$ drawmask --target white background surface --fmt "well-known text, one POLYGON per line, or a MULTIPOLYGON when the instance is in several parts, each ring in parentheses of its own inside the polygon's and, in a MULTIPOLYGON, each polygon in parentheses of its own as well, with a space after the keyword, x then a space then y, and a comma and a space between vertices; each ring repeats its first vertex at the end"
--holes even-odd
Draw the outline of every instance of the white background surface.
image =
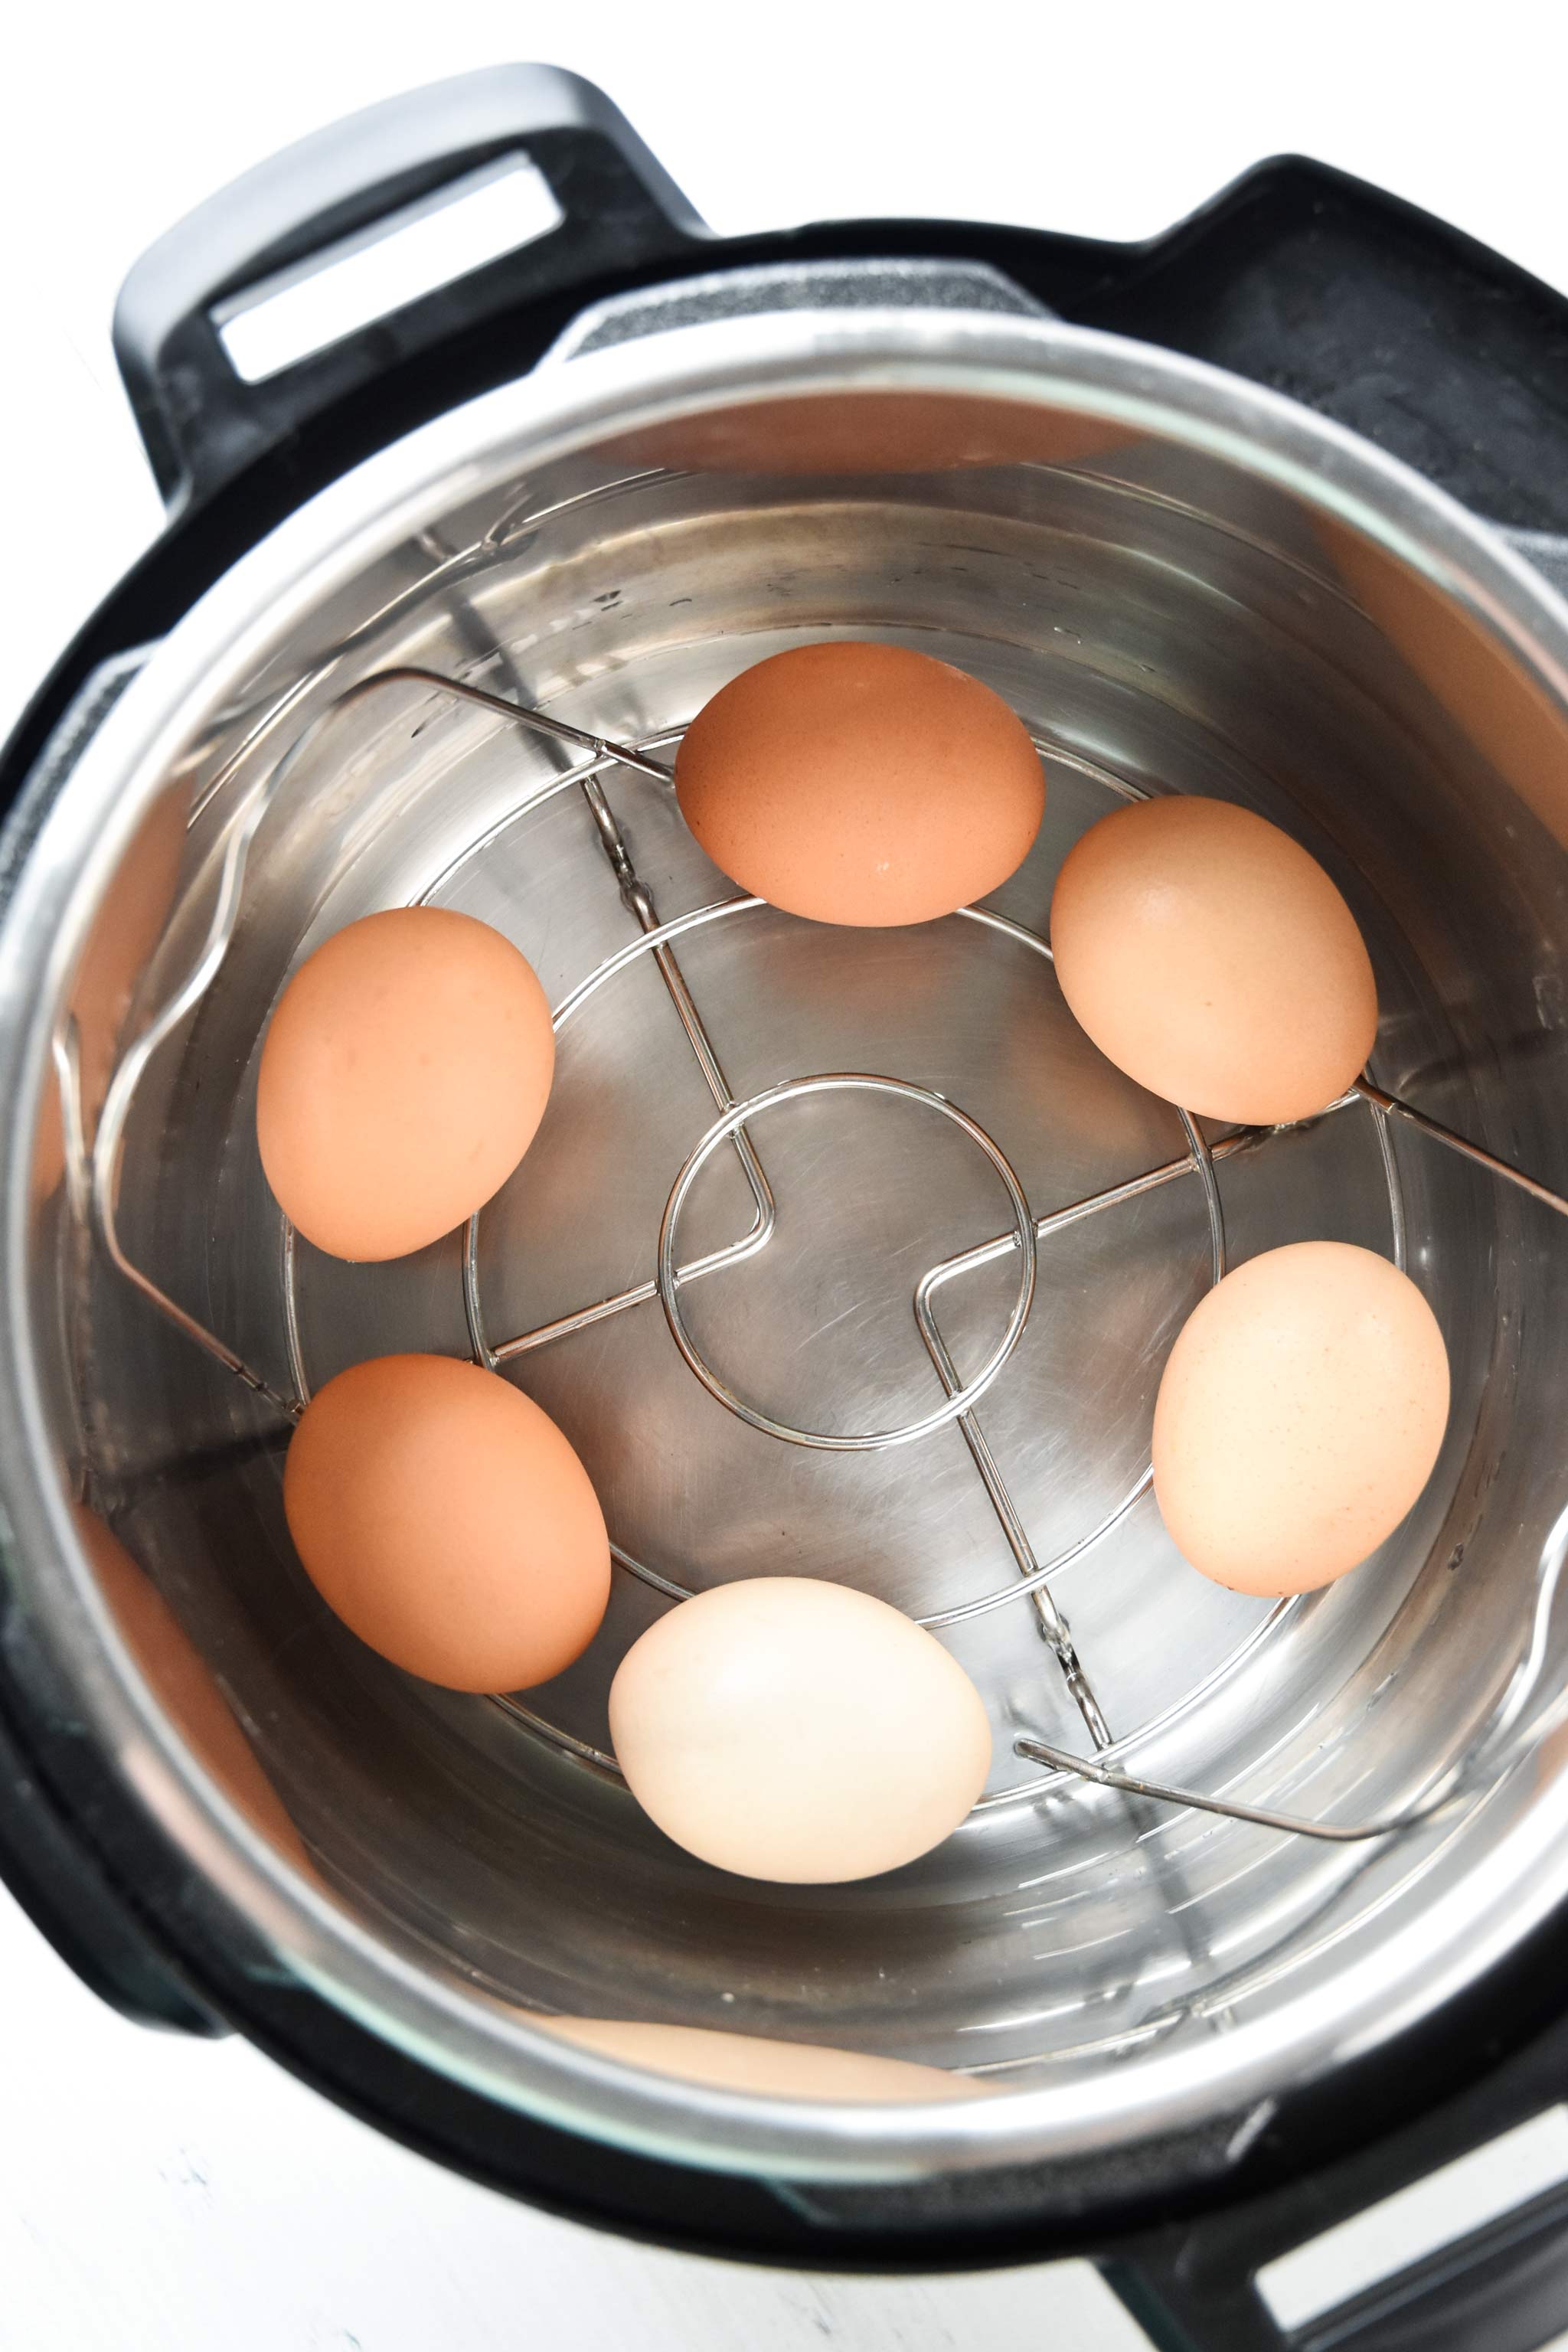
MULTIPOLYGON (((308 129, 382 95, 494 60, 532 58, 570 66, 604 84, 715 228, 742 232, 813 215, 909 213, 1008 220, 1119 238, 1153 232, 1265 153, 1301 150, 1378 182, 1453 220, 1568 290, 1568 225, 1560 161, 1568 35, 1561 11, 1502 0, 1481 11, 1439 0, 1319 0, 1310 9, 1162 0, 1069 9, 1050 0, 972 0, 939 17, 871 0, 791 0, 787 7, 703 0, 597 0, 591 9, 271 0, 255 11, 145 0, 134 8, 17 10, 5 28, 0 173, 0 490, 4 502, 0 728, 81 619, 158 527, 158 509, 111 367, 108 318, 120 280, 143 245, 223 181, 308 129)), ((21 2352, 493 2352, 558 2344, 574 2352, 783 2352, 828 2342, 866 2352, 972 2352, 1048 2343, 1054 2352, 1118 2352, 1142 2340, 1081 2265, 946 2282, 819 2281, 749 2273, 620 2246, 513 2207, 407 2156, 318 2102, 244 2046, 185 2045, 123 2025, 80 1988, 0 1896, 0 2347, 21 2352)))

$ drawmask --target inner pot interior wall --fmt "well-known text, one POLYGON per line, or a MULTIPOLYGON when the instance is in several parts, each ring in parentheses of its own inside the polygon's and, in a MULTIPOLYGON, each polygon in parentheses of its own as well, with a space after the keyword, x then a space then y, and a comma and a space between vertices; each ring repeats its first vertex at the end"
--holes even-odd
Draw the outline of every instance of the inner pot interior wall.
MULTIPOLYGON (((626 739, 662 737, 763 653, 833 633, 891 637, 961 663, 1008 697, 1047 748, 1048 814, 1036 853, 994 903, 1043 936, 1056 866, 1121 788, 1222 793, 1287 824, 1344 887, 1372 946, 1384 1016, 1373 1074, 1479 1139, 1563 1181, 1562 845, 1500 761, 1493 712, 1515 692, 1498 656, 1469 676, 1392 603, 1386 566, 1279 492, 1172 444, 1059 428, 1019 455, 1014 411, 795 419, 769 404, 585 455, 494 487, 395 551, 270 652, 248 693, 194 717, 174 804, 195 804, 177 899, 136 1001, 144 1013, 199 939, 235 810, 310 714, 355 677, 417 662, 626 739), (332 664, 213 792, 226 761, 300 674, 332 664)), ((1391 1846, 1326 1849, 1039 1777, 1010 1754, 1016 1730, 1087 1740, 1026 1601, 948 1636, 994 1707, 999 1798, 923 1864, 859 1886, 782 1889, 720 1876, 668 1844, 620 1789, 496 1709, 401 1677, 334 1623, 297 1568, 279 1507, 283 1425, 91 1255, 57 1189, 53 1291, 38 1310, 59 1378, 62 1453, 211 1665, 323 1878, 380 1933, 520 2007, 726 2025, 1035 2076, 1256 2013, 1460 1874, 1521 1792, 1391 1846)), ((1427 1496, 1376 1560, 1333 1591, 1275 1613, 1203 1583, 1175 1558, 1147 1497, 1056 1587, 1112 1723, 1148 1774, 1348 1818, 1404 1801, 1471 1738, 1522 1646, 1546 1526, 1564 1277, 1548 1217, 1415 1137, 1391 1138, 1412 1268, 1443 1320, 1456 1375, 1450 1440, 1427 1496)), ((327 721, 290 772, 255 845, 238 933, 208 997, 152 1069, 126 1143, 120 1219, 132 1255, 277 1382, 287 1382, 282 1236, 254 1151, 255 1055, 270 1005, 299 955, 357 913, 429 894, 506 929, 557 1001, 633 932, 559 752, 420 686, 397 686, 327 721)), ((760 912, 697 933, 680 953, 737 1095, 811 1068, 875 1067, 951 1093, 1004 1143, 1039 1213, 1180 1153, 1174 1118, 1098 1060, 1066 1019, 1047 963, 959 921, 883 935, 830 933, 760 912)), ((1011 1561, 955 1430, 889 1454, 807 1455, 744 1429, 696 1387, 652 1306, 512 1368, 580 1446, 620 1540, 691 1584, 756 1572, 837 1572, 917 1612, 1004 1584, 1011 1561)), ((647 963, 606 988, 563 1045, 557 1094, 533 1153, 484 1221, 480 1272, 492 1332, 523 1328, 647 1275, 664 1194, 712 1112, 647 963)), ((1139 1471, 1163 1353, 1206 1283, 1207 1228, 1189 1181, 1054 1244, 1027 1339, 981 1416, 1042 1559, 1083 1534, 1139 1471)), ((770 1363, 746 1352, 759 1317, 811 1310, 825 1249, 842 1277, 868 1202, 921 1238, 925 1131, 858 1133, 848 1116, 777 1140, 780 1170, 816 1189, 769 1275, 716 1280, 700 1305, 703 1336, 769 1403, 770 1363)), ((1390 1189, 1372 1114, 1355 1108, 1234 1161, 1221 1174, 1232 1255, 1324 1234, 1391 1247, 1390 1189)), ((344 1267, 301 1248, 292 1279, 310 1377, 394 1347, 467 1351, 458 1239, 389 1267, 344 1267)), ((730 895, 656 785, 622 774, 606 786, 663 919, 730 895)), ((858 1322, 811 1360, 818 1414, 868 1427, 925 1374, 858 1322)), ((528 1704, 602 1747, 607 1675, 654 1599, 625 1582, 590 1659, 528 1704)), ((979 1177, 927 1240, 931 1263, 1006 1223, 979 1177)), ((953 1303, 954 1352, 982 1354, 1006 1307, 1004 1278, 953 1303)), ((693 1246, 733 1236, 745 1202, 727 1164, 694 1205, 693 1246)), ((78 990, 89 1092, 108 1059, 78 990)))

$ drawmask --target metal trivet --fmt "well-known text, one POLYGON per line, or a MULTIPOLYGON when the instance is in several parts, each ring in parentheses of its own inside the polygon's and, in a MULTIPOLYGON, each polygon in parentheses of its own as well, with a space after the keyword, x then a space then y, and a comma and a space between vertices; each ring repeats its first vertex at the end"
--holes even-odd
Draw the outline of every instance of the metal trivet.
MULTIPOLYGON (((1226 1274, 1226 1234, 1215 1166, 1289 1129, 1238 1129, 1211 1145, 1184 1108, 1186 1154, 1037 1219, 1003 1149, 951 1099, 892 1076, 844 1070, 801 1076, 742 1101, 734 1098, 673 949, 679 938, 763 907, 755 896, 721 899, 663 923, 597 778, 623 767, 669 793, 673 771, 654 754, 679 739, 677 731, 621 744, 435 671, 397 665, 354 682, 317 712, 243 803, 228 834, 206 937, 189 971, 124 1054, 109 1085, 85 1177, 74 1028, 68 1022, 55 1044, 75 1196, 87 1204, 110 1262, 163 1317, 282 1414, 297 1422, 310 1399, 296 1310, 293 1229, 284 1221, 285 1330, 294 1395, 280 1392, 129 1259, 118 1237, 115 1179, 130 1112, 147 1065, 212 985, 236 931, 250 846, 281 782, 304 749, 338 711, 390 685, 423 685, 585 755, 526 802, 530 813, 558 793, 581 793, 638 935, 577 983, 552 1015, 558 1034, 590 998, 646 955, 654 961, 718 1112, 677 1175, 663 1212, 655 1268, 647 1279, 501 1342, 489 1339, 479 1283, 479 1214, 468 1222, 462 1267, 465 1307, 475 1360, 492 1369, 656 1299, 689 1370, 726 1410, 782 1443, 824 1451, 865 1452, 915 1443, 952 1422, 959 1426, 1018 1571, 1008 1584, 916 1621, 934 1632, 1026 1598, 1098 1754, 1087 1759, 1025 1732, 1013 1742, 1017 1756, 1116 1791, 1337 1843, 1376 1838, 1427 1822, 1468 1795, 1482 1766, 1498 1778, 1568 1716, 1568 1692, 1526 1723, 1526 1706, 1544 1668, 1549 1621, 1568 1549, 1568 1508, 1542 1547, 1529 1641, 1478 1743, 1404 1811, 1356 1824, 1331 1824, 1139 1778, 1099 1759, 1113 1738, 1050 1584, 1123 1519, 1152 1483, 1150 1465, 1097 1527, 1041 1563, 973 1411, 1021 1340, 1034 1299, 1038 1243, 1060 1230, 1191 1176, 1200 1184, 1208 1220, 1213 1282, 1226 1274), (807 1095, 843 1091, 887 1094, 920 1103, 955 1126, 990 1162, 1014 1211, 1011 1229, 928 1268, 914 1291, 914 1318, 944 1393, 934 1410, 892 1429, 834 1434, 782 1423, 740 1395, 707 1362, 688 1328, 680 1298, 688 1286, 764 1251, 774 1233, 775 1201, 751 1131, 779 1106, 807 1095), (972 1380, 961 1381, 936 1317, 938 1293, 976 1269, 1017 1255, 1018 1281, 1003 1334, 972 1380), (738 1242, 682 1263, 676 1249, 682 1211, 703 1166, 727 1145, 735 1154, 754 1203, 752 1227, 738 1242)), ((1404 1267, 1405 1233, 1386 1123, 1394 1117, 1567 1217, 1567 1200, 1363 1076, 1320 1118, 1364 1105, 1375 1121, 1390 1188, 1393 1258, 1404 1267)), ((515 1697, 497 1695, 490 1703, 593 1770, 621 1777, 614 1756, 552 1726, 515 1697)), ((312 672, 248 736, 201 798, 205 809, 258 742, 318 679, 312 672)), ((957 914, 1049 961, 1052 950, 1037 933, 986 907, 967 907, 957 914)), ((1037 735, 1036 748, 1126 800, 1146 797, 1141 789, 1037 735)), ((622 1570, 676 1601, 692 1591, 611 1544, 622 1570)))

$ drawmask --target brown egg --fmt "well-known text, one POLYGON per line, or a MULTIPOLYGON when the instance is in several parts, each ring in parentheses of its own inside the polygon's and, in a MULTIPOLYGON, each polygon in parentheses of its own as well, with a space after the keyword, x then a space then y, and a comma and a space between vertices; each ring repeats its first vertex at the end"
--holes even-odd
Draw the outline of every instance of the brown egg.
POLYGON ((688 728, 676 760, 676 790, 689 827, 710 857, 746 890, 793 914, 836 924, 881 927, 916 923, 947 914, 998 887, 1021 864, 1037 835, 1045 803, 1045 773, 1027 733, 1009 706, 974 678, 931 656, 896 646, 836 641, 790 649, 755 665, 714 696, 688 728))
POLYGON ((258 1138, 264 1171, 281 1208, 306 1238, 326 1252, 351 1260, 393 1259, 432 1243, 465 1221, 498 1191, 520 1162, 542 1117, 553 1074, 554 1045, 548 1002, 530 964, 500 933, 468 916, 433 908, 405 908, 364 917, 326 940, 293 974, 270 1021, 261 1058, 257 1105, 258 1138))
POLYGON ((761 2096, 868 2103, 909 2103, 994 2095, 995 2086, 936 2066, 844 2050, 709 2029, 656 2022, 531 2015, 528 2021, 579 2046, 660 2074, 761 2096))
POLYGON ((740 1874, 791 1884, 854 1880, 898 1867, 938 1845, 966 1816, 985 1785, 993 1745, 984 1705, 963 1670, 936 1639, 889 1605, 852 1588, 805 1578, 759 1578, 714 1588, 678 1605, 634 1643, 616 1675, 608 1700, 612 1745, 633 1794, 668 1837, 705 1861, 740 1874))
POLYGON ((73 1512, 78 1532, 122 1638, 180 1736, 225 1794, 296 1867, 316 1877, 296 1828, 201 1654, 154 1585, 101 1519, 80 1505, 73 1512))
POLYGON ((1051 903, 1050 933, 1058 980, 1072 1013, 1105 1056, 1150 1091, 1198 1115, 1239 1124, 1273 1125, 1313 1116, 1343 1093, 1363 1068, 1375 1037, 1378 1007, 1371 963, 1355 921, 1335 885, 1312 857, 1279 828, 1239 807, 1207 798, 1171 795, 1125 806, 1104 817, 1079 841, 1062 866, 1051 903))
POLYGON ((596 1633, 607 1602, 611 1561, 603 1514, 584 1469, 564 1435, 536 1404, 498 1374, 450 1358, 411 1353, 372 1360, 343 1371, 320 1390, 296 1427, 286 1462, 283 1503, 300 1560, 325 1601, 363 1642, 397 1665, 429 1681, 465 1691, 506 1691, 549 1680, 580 1654, 596 1633))
POLYGON ((1419 1497, 1442 1447, 1449 1404, 1448 1360, 1437 1321, 1418 1288, 1389 1261, 1359 1246, 1310 1241, 1269 1251, 1231 1272, 1199 1305, 1180 1332, 1161 1381, 1153 1430, 1154 1489, 1169 1533, 1190 1563, 1215 1581, 1248 1594, 1275 1595, 1313 1591, 1351 1570, 1391 1534, 1419 1497))

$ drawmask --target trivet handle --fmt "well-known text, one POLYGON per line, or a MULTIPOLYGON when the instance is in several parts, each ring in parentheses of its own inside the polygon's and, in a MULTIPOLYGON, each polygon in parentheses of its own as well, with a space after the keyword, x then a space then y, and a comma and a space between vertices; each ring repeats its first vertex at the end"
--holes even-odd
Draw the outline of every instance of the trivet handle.
POLYGON ((506 313, 559 296, 558 328, 581 297, 609 292, 708 235, 701 221, 622 115, 593 83, 552 67, 501 66, 439 82, 364 110, 307 137, 245 174, 192 213, 149 248, 124 282, 113 323, 117 359, 158 484, 172 508, 205 496, 332 407, 370 387, 395 418, 405 370, 435 348, 490 331, 498 338, 497 382, 531 363, 531 347, 507 364, 506 313), (540 234, 254 382, 235 366, 222 331, 248 292, 304 279, 418 208, 430 207, 510 158, 533 166, 560 215, 540 234))

